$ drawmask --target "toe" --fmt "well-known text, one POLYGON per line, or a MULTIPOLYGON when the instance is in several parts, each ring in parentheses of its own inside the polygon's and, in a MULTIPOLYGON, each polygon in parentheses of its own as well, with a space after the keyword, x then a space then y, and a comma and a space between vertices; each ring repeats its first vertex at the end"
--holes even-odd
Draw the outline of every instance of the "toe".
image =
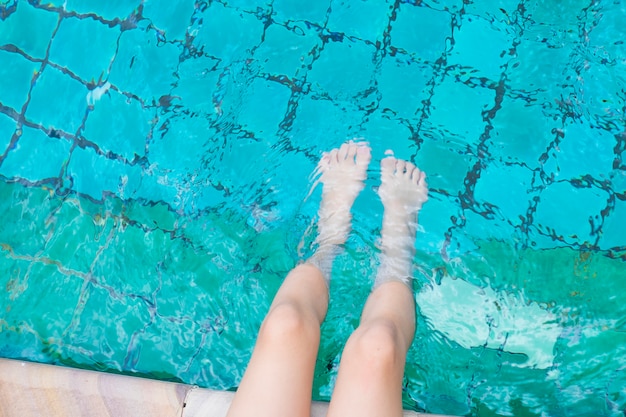
POLYGON ((346 158, 351 161, 355 160, 356 154, 357 156, 358 145, 351 141, 346 145, 348 145, 347 154, 346 158))
POLYGON ((356 161, 358 165, 368 165, 371 159, 371 151, 370 147, 366 144, 358 144, 355 151, 356 153, 356 161))
POLYGON ((345 143, 343 144, 342 144, 338 151, 338 155, 337 156, 339 161, 345 160, 348 156, 348 155, 350 148, 351 143, 345 143))
POLYGON ((396 175, 401 176, 405 175, 407 171, 407 165, 406 161, 402 160, 397 160, 396 165, 396 175))

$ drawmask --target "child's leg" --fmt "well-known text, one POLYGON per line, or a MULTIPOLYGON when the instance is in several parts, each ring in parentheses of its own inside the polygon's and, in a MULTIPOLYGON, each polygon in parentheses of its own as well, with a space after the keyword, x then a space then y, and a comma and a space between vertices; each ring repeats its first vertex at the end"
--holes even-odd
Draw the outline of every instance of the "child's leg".
POLYGON ((319 344, 320 325, 325 316, 328 302, 328 282, 333 259, 349 233, 351 221, 350 209, 356 197, 361 190, 371 156, 368 147, 350 142, 324 155, 319 165, 323 187, 322 201, 319 212, 317 249, 315 253, 306 263, 295 268, 290 272, 279 290, 261 327, 251 360, 228 413, 229 417, 249 416, 262 417, 302 417, 310 415, 313 375, 319 344))
POLYGON ((382 257, 374 288, 364 308, 360 325, 349 339, 343 352, 335 388, 328 413, 328 417, 402 416, 402 382, 407 351, 411 345, 415 329, 415 307, 411 281, 417 213, 427 198, 427 189, 424 174, 412 164, 389 157, 383 160, 381 166, 382 183, 379 191, 385 210, 383 221, 381 249, 382 257))

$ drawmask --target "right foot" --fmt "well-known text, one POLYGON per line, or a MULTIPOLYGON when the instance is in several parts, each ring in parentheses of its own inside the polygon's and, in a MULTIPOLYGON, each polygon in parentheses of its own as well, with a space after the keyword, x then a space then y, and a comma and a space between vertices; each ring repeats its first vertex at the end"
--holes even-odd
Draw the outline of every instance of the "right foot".
POLYGON ((428 191, 424 173, 411 163, 390 156, 381 161, 381 185, 378 192, 384 207, 383 224, 381 238, 381 247, 382 251, 381 266, 377 279, 377 284, 393 279, 400 279, 407 284, 412 274, 412 260, 415 250, 414 246, 417 223, 417 215, 423 204, 427 199, 428 191))

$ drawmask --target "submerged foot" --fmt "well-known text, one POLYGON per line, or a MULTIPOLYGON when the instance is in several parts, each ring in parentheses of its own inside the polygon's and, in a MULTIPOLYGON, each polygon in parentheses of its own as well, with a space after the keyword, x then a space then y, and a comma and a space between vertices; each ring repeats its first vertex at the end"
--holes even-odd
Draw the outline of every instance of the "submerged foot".
POLYGON ((355 199, 364 187, 364 181, 367 176, 367 168, 371 158, 371 150, 367 144, 348 141, 339 148, 324 154, 317 167, 320 177, 319 181, 323 184, 322 199, 318 215, 318 235, 315 241, 317 248, 315 253, 307 262, 311 263, 318 267, 328 280, 332 263, 338 249, 338 245, 345 243, 351 228, 351 215, 350 211, 355 199))
POLYGON ((423 204, 427 200, 428 190, 424 173, 413 164, 390 156, 381 161, 381 185, 378 192, 384 207, 383 225, 381 236, 381 263, 376 280, 376 286, 391 280, 400 280, 408 285, 412 275, 412 263, 415 250, 414 244, 417 225, 417 215, 423 204))

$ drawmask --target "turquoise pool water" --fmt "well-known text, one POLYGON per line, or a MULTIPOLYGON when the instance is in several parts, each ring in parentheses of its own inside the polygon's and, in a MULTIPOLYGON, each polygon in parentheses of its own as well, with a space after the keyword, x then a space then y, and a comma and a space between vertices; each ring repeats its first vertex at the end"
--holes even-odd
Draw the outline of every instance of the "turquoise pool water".
POLYGON ((375 154, 365 189, 354 207, 354 232, 334 267, 330 311, 325 325, 314 387, 314 398, 328 400, 344 340, 354 330, 376 266, 376 246, 382 210, 376 196, 377 163, 387 148, 425 169, 432 194, 421 215, 415 262, 418 333, 407 358, 405 408, 436 413, 489 416, 624 416, 626 407, 626 49, 623 26, 626 5, 618 1, 561 1, 373 0, 161 1, 0 0, 0 356, 175 380, 218 389, 234 389, 243 375, 260 323, 283 276, 307 250, 300 244, 315 215, 319 193, 304 201, 312 182, 310 176, 321 153, 355 136, 369 140, 375 154))

